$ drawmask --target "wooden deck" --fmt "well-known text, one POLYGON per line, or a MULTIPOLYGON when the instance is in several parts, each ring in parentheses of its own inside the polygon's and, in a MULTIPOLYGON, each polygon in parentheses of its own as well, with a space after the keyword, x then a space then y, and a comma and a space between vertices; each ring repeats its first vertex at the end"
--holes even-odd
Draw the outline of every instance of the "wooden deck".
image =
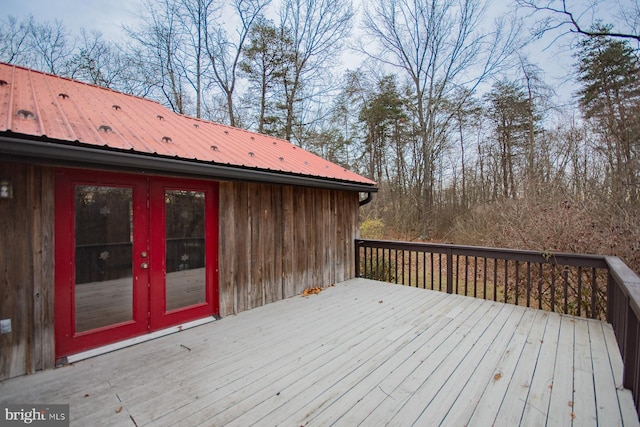
POLYGON ((508 426, 517 425, 638 426, 638 420, 630 392, 621 388, 622 363, 611 327, 605 323, 465 297, 354 278, 327 289, 317 295, 293 297, 185 331, 64 367, 0 383, 0 403, 70 403, 72 425, 144 426, 204 425, 363 426, 387 425, 508 426))

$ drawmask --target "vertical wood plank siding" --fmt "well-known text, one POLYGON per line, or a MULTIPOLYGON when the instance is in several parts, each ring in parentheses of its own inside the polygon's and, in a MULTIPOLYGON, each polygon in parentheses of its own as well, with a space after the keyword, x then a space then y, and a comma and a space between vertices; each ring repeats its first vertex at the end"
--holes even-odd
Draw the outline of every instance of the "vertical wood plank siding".
POLYGON ((53 195, 54 173, 52 168, 0 162, 0 175, 12 182, 14 195, 12 199, 0 199, 0 319, 12 319, 12 333, 0 334, 0 380, 53 367, 54 361, 53 296, 53 246, 54 204, 53 195))
MULTIPOLYGON (((312 189, 240 182, 221 182, 220 187, 219 291, 220 313, 223 317, 298 294, 308 287, 329 285, 355 276, 354 258, 358 208, 358 194, 354 192, 312 189)), ((54 319, 54 192, 55 168, 0 161, 0 176, 11 181, 14 189, 13 199, 0 199, 0 319, 12 319, 12 333, 0 334, 0 380, 52 368, 55 362, 54 319)))
POLYGON ((220 316, 233 314, 301 293, 306 287, 325 286, 354 277, 354 240, 356 236, 358 216, 358 193, 351 192, 236 182, 221 182, 220 187, 220 316))

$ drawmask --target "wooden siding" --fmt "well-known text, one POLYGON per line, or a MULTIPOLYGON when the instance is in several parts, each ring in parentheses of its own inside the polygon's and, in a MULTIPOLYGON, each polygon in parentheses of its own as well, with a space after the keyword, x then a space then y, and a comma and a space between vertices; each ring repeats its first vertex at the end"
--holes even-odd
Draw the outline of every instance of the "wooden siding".
POLYGON ((0 176, 11 181, 13 188, 13 199, 0 199, 0 319, 11 319, 12 332, 0 335, 0 380, 53 367, 54 362, 53 295, 53 245, 54 205, 53 194, 54 172, 51 168, 15 163, 0 162, 0 176))
MULTIPOLYGON (((355 276, 354 249, 358 217, 358 194, 353 192, 238 182, 220 182, 219 290, 220 314, 226 316, 302 293, 306 287, 327 286, 355 276)), ((0 334, 0 380, 52 368, 55 362, 54 321, 54 262, 53 249, 55 168, 0 161, 0 177, 11 180, 14 188, 14 198, 0 200, 0 319, 12 319, 12 333, 0 334)))
POLYGON ((354 277, 354 240, 356 236, 358 216, 358 194, 354 192, 323 190, 239 182, 220 182, 220 253, 219 257, 220 275, 220 316, 237 313, 301 293, 308 287, 323 287, 354 277))

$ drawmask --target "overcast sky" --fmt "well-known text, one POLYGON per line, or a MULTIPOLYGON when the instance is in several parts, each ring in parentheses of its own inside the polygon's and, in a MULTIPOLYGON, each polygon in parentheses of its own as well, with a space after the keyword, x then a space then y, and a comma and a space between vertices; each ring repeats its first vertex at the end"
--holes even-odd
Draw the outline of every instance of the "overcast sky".
POLYGON ((5 16, 10 15, 19 19, 31 14, 39 22, 61 20, 67 29, 75 33, 81 28, 99 31, 109 39, 116 39, 121 36, 121 25, 132 18, 132 13, 139 2, 135 0, 2 0, 3 6, 3 12, 5 16))
MULTIPOLYGON (((3 12, 5 16, 10 15, 20 19, 32 14, 38 22, 53 21, 57 19, 62 20, 66 28, 76 36, 81 28, 100 31, 108 40, 119 41, 123 37, 122 24, 135 22, 134 13, 139 7, 141 0, 0 0, 3 4, 3 12)), ((573 70, 573 62, 572 53, 567 46, 569 42, 566 37, 550 46, 548 42, 539 42, 529 48, 529 59, 541 67, 545 73, 544 80, 551 86, 555 88, 562 99, 566 100, 570 98, 575 88, 575 84, 571 77, 573 70)), ((505 5, 512 2, 506 0, 493 0, 500 3, 491 3, 492 13, 496 8, 496 4, 505 5)))

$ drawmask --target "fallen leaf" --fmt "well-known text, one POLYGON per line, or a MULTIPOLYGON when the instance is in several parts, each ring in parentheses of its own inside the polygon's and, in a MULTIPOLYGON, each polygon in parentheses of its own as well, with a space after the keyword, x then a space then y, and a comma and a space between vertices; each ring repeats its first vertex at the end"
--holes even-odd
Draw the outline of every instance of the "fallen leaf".
POLYGON ((85 394, 84 397, 85 398, 89 397, 90 395, 89 394, 85 394))
POLYGON ((305 296, 311 295, 314 294, 319 294, 322 290, 322 288, 318 287, 313 287, 311 288, 307 288, 304 290, 302 295, 305 296))
POLYGON ((502 375, 500 374, 502 373, 496 373, 493 378, 494 380, 495 381, 500 380, 502 375))
POLYGON ((122 406, 118 407, 115 411, 116 413, 120 413, 123 409, 123 407, 122 406))

